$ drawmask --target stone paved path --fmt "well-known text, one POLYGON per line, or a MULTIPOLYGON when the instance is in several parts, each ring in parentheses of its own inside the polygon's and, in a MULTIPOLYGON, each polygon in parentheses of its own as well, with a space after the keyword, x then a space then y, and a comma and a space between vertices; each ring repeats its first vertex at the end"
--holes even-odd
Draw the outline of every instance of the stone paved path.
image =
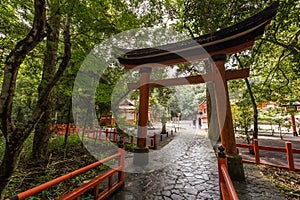
MULTIPOLYGON (((219 192, 218 178, 217 161, 210 142, 207 138, 204 130, 192 128, 189 123, 183 124, 180 132, 170 143, 159 150, 151 151, 149 157, 149 164, 144 167, 139 167, 132 165, 133 153, 126 153, 125 166, 126 164, 125 185, 124 189, 120 191, 110 198, 110 200, 176 200, 213 199, 220 199, 219 192)), ((251 165, 247 165, 245 173, 247 178, 245 182, 234 182, 238 194, 241 200, 260 199, 284 199, 274 187, 260 174, 258 169, 251 165)))

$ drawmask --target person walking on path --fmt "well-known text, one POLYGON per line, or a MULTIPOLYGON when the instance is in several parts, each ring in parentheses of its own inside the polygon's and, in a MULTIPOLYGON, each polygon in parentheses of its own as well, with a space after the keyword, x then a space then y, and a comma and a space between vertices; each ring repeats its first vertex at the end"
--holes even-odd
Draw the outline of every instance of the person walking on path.
POLYGON ((199 125, 199 129, 201 129, 202 124, 201 119, 201 117, 199 117, 198 120, 199 125))
POLYGON ((196 120, 197 119, 193 118, 192 122, 193 124, 194 129, 196 126, 196 120))

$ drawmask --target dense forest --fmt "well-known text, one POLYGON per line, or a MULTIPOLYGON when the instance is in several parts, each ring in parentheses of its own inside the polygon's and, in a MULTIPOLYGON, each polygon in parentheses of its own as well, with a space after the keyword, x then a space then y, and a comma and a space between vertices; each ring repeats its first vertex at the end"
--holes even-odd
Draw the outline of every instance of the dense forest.
MULTIPOLYGON (((12 181, 12 177, 20 163, 20 158, 25 149, 30 149, 30 154, 25 159, 34 160, 36 165, 46 165, 49 158, 49 144, 53 138, 49 125, 55 123, 73 123, 79 112, 72 110, 72 99, 74 83, 81 67, 92 50, 98 45, 110 38, 125 31, 148 27, 165 30, 169 29, 189 37, 194 37, 219 30, 241 21, 265 8, 274 1, 268 0, 264 1, 248 0, 235 1, 227 0, 202 1, 194 0, 183 1, 179 0, 131 0, 125 1, 119 0, 110 1, 106 0, 35 0, 31 1, 17 0, 1 0, 0 5, 0 80, 1 84, 0 117, 0 200, 6 195, 5 190, 12 181)), ((243 120, 247 116, 251 125, 257 123, 257 105, 266 101, 273 101, 280 105, 300 101, 300 25, 300 0, 280 0, 277 14, 265 32, 264 36, 257 41, 252 49, 229 57, 227 67, 235 69, 250 68, 250 77, 244 80, 230 82, 230 95, 239 101, 235 104, 236 120, 243 120)), ((190 88, 167 88, 151 90, 150 107, 168 114, 181 112, 185 117, 193 116, 197 111, 193 108, 205 99, 205 87, 200 85, 190 88)), ((97 87, 92 100, 89 90, 80 93, 92 107, 85 107, 81 113, 89 113, 95 110, 95 114, 98 118, 111 112, 113 96, 117 85, 126 73, 122 66, 116 64, 103 71, 101 77, 94 79, 94 75, 97 71, 87 71, 86 78, 97 87)), ((203 73, 203 62, 198 64, 173 66, 167 70, 161 70, 156 73, 161 76, 167 76, 168 70, 175 69, 174 76, 193 75, 203 73)), ((128 97, 138 102, 138 91, 132 91, 128 97)), ((153 35, 148 36, 154 41, 159 40, 153 35)), ((127 95, 120 86, 122 94, 127 95)), ((171 37, 167 41, 176 40, 171 37)))

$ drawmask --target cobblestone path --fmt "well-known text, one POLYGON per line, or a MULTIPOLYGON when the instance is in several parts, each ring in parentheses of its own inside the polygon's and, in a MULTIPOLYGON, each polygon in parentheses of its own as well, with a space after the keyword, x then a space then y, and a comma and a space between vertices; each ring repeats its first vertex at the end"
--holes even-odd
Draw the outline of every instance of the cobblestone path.
POLYGON ((141 200, 164 199, 168 200, 171 199, 177 200, 186 199, 219 199, 218 175, 216 158, 209 142, 206 138, 205 132, 189 127, 189 124, 183 125, 183 127, 180 131, 180 134, 175 137, 169 144, 160 150, 152 151, 149 158, 150 164, 144 167, 137 167, 132 165, 132 155, 128 154, 126 156, 126 172, 125 179, 126 183, 124 189, 116 194, 111 199, 141 200))
MULTIPOLYGON (((149 165, 142 167, 132 165, 133 153, 126 153, 125 166, 125 187, 120 191, 110 198, 110 200, 197 200, 220 199, 218 180, 217 160, 210 142, 207 138, 206 131, 191 127, 189 123, 182 124, 182 128, 177 136, 168 144, 159 150, 154 150, 149 153, 149 165)), ((244 164, 246 181, 240 182, 234 182, 240 200, 265 200, 283 200, 285 199, 279 192, 260 172, 257 166, 254 165, 244 164)))

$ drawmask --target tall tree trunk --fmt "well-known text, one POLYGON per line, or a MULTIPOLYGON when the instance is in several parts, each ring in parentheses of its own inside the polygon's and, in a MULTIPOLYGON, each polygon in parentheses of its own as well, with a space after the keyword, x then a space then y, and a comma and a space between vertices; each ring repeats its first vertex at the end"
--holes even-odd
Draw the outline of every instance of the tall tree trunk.
POLYGON ((49 126, 51 122, 51 118, 52 110, 48 103, 48 105, 42 117, 39 121, 39 122, 36 126, 35 130, 34 135, 32 150, 32 160, 34 160, 36 165, 45 165, 47 164, 48 152, 48 146, 49 140, 51 136, 51 132, 49 126))
POLYGON ((44 0, 34 0, 34 9, 35 9, 33 25, 31 30, 25 38, 17 43, 15 47, 8 56, 5 62, 5 67, 0 102, 0 121, 1 125, 0 127, 5 138, 6 143, 6 147, 3 159, 0 166, 0 178, 1 182, 0 187, 0 199, 4 198, 5 189, 9 181, 9 179, 18 165, 20 154, 24 142, 28 137, 44 113, 45 108, 47 108, 47 101, 54 86, 57 84, 66 68, 71 55, 71 46, 69 28, 69 17, 67 20, 66 27, 67 27, 64 33, 64 57, 57 71, 53 77, 40 93, 39 97, 31 114, 28 118, 28 121, 21 124, 15 125, 12 120, 12 110, 13 98, 15 93, 16 81, 19 68, 26 56, 45 36, 44 32, 46 21, 46 6, 44 0))
POLYGON ((0 190, 1 192, 0 199, 4 199, 4 190, 6 187, 8 183, 11 176, 15 170, 18 164, 23 145, 22 146, 23 142, 21 142, 19 138, 10 138, 10 141, 18 140, 18 142, 14 144, 11 142, 7 142, 6 144, 5 153, 2 162, 0 170, 0 190))
MULTIPOLYGON (((248 78, 243 79, 245 80, 246 85, 251 101, 251 102, 253 109, 254 115, 253 113, 254 130, 253 135, 253 139, 257 139, 258 137, 258 114, 257 105, 255 100, 254 95, 252 91, 251 86, 249 82, 248 78)), ((244 68, 243 64, 237 55, 236 54, 234 55, 242 69, 244 68)))
MULTIPOLYGON (((57 59, 57 54, 58 48, 60 27, 61 15, 59 11, 59 0, 52 0, 50 8, 50 19, 48 23, 47 30, 47 36, 46 51, 44 61, 43 73, 41 82, 38 89, 40 97, 42 92, 46 85, 50 82, 54 75, 56 69, 57 59)), ((36 164, 46 164, 47 159, 48 155, 48 143, 51 136, 51 132, 49 126, 51 122, 52 106, 52 99, 53 97, 52 92, 47 101, 48 102, 44 114, 36 126, 34 136, 32 150, 32 158, 36 164)))
POLYGON ((10 178, 18 164, 23 143, 29 135, 35 124, 39 119, 42 114, 42 110, 39 108, 35 108, 34 112, 28 122, 20 127, 15 126, 12 120, 12 112, 13 98, 15 94, 16 82, 19 68, 22 63, 29 52, 36 47, 36 46, 45 36, 44 32, 46 21, 46 11, 45 0, 34 0, 34 17, 32 29, 25 38, 17 43, 15 47, 10 53, 6 59, 1 93, 0 106, 0 121, 1 125, 0 127, 5 138, 6 146, 4 156, 0 166, 0 199, 4 199, 4 192, 10 178))
POLYGON ((254 113, 253 114, 254 130, 253 135, 253 139, 258 139, 258 113, 257 106, 252 90, 248 79, 246 77, 245 79, 246 85, 249 93, 253 109, 254 113))
POLYGON ((70 131, 70 127, 69 126, 71 122, 71 118, 72 102, 72 97, 70 97, 68 109, 67 124, 65 135, 64 140, 64 148, 68 147, 67 146, 67 144, 68 136, 70 131))

